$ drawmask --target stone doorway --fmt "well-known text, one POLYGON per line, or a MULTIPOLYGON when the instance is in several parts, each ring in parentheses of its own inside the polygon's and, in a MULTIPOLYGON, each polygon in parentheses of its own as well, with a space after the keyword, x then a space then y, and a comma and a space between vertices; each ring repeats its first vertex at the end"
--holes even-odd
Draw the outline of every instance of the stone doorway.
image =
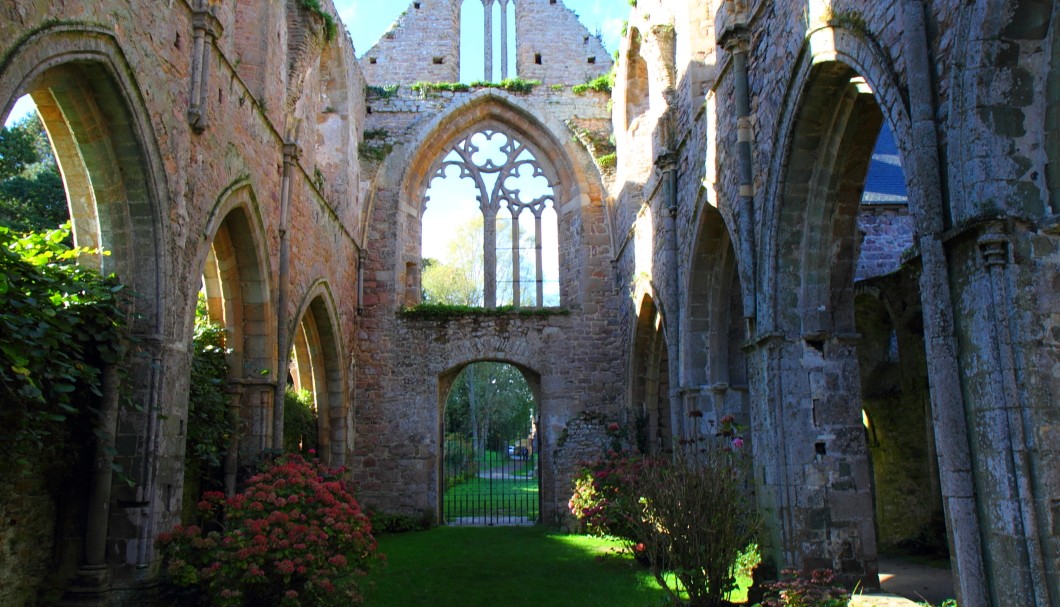
POLYGON ((521 371, 511 364, 495 362, 478 362, 466 366, 455 378, 443 404, 442 509, 442 521, 448 525, 509 525, 532 524, 540 521, 540 438, 538 432, 538 406, 534 392, 521 371))

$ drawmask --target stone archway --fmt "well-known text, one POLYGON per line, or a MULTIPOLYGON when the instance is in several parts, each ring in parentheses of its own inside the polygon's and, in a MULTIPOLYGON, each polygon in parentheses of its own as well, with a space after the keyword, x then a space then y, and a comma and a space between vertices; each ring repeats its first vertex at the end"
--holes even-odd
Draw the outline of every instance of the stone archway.
POLYGON ((669 383, 670 379, 669 354, 662 316, 650 295, 645 294, 640 305, 633 341, 632 364, 632 402, 638 447, 642 452, 655 455, 672 453, 679 423, 671 406, 669 383))
POLYGON ((541 521, 541 438, 538 433, 540 413, 541 378, 535 371, 509 362, 476 360, 445 371, 439 378, 440 442, 443 455, 439 459, 439 521, 449 525, 515 525, 535 523, 541 521))
MULTIPOLYGON (((10 50, 0 68, 0 106, 8 110, 21 95, 30 94, 40 111, 63 175, 77 244, 109 250, 109 255, 84 256, 80 262, 117 275, 135 297, 129 299, 129 326, 137 345, 123 364, 124 389, 138 407, 123 409, 118 402, 76 403, 81 407, 98 406, 100 424, 90 429, 96 443, 88 445, 80 462, 69 468, 77 482, 50 491, 46 488, 23 502, 37 524, 28 554, 41 553, 25 559, 15 580, 6 579, 0 602, 21 602, 20 592, 34 592, 46 569, 52 573, 50 585, 61 590, 69 586, 76 572, 107 571, 106 577, 83 577, 70 589, 81 596, 98 597, 113 584, 122 584, 135 576, 135 566, 150 564, 156 520, 143 509, 128 505, 160 498, 159 460, 170 454, 161 446, 160 416, 180 398, 174 396, 165 369, 182 364, 180 355, 167 350, 173 330, 162 311, 168 270, 159 200, 168 200, 165 174, 141 92, 118 46, 109 33, 93 26, 63 21, 28 32, 10 50), (123 469, 131 483, 119 482, 112 473, 112 461, 123 469), (93 451, 106 454, 96 462, 88 461, 93 451), (57 498, 64 504, 57 512, 57 498)), ((4 488, 8 496, 20 493, 4 488)))

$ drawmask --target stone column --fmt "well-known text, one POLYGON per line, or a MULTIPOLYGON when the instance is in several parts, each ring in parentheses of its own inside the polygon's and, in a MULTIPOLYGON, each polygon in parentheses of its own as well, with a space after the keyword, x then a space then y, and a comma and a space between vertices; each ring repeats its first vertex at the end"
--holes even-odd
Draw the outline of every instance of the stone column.
POLYGON ((984 607, 988 601, 978 510, 976 504, 969 439, 960 379, 949 273, 942 237, 944 221, 933 91, 930 80, 931 66, 928 50, 924 6, 919 0, 904 0, 902 16, 902 41, 906 58, 913 146, 906 166, 911 212, 917 227, 916 240, 921 256, 922 269, 920 283, 934 433, 938 447, 938 466, 957 598, 962 607, 984 607))
POLYGON ((499 0, 500 4, 501 30, 500 42, 501 46, 501 80, 508 79, 508 20, 507 16, 508 0, 499 0))
POLYGON ((192 18, 193 34, 190 102, 187 114, 188 121, 194 131, 201 134, 207 126, 207 107, 209 96, 210 59, 216 40, 223 32, 223 27, 216 16, 216 6, 207 0, 196 0, 192 18))
POLYGON ((978 428, 980 436, 986 432, 991 436, 990 445, 976 449, 982 474, 990 478, 989 484, 999 511, 1004 513, 1003 529, 992 530, 995 538, 988 540, 987 551, 1008 554, 998 559, 1008 561, 1007 574, 1011 579, 996 585, 994 591, 1003 604, 1049 605, 1049 594, 1037 515, 1035 508, 1034 474, 1029 436, 1035 434, 1021 398, 1015 351, 1010 325, 1014 303, 1008 293, 1009 278, 1010 244, 1003 222, 990 222, 976 241, 982 256, 982 263, 988 274, 990 331, 985 335, 987 347, 983 348, 983 366, 992 375, 987 383, 987 397, 974 405, 977 419, 992 422, 991 427, 978 428), (1017 550, 1008 550, 998 545, 997 536, 1006 537, 1017 550))
POLYGON ((493 82, 493 39, 492 8, 494 0, 483 0, 484 8, 484 81, 489 82, 493 82))

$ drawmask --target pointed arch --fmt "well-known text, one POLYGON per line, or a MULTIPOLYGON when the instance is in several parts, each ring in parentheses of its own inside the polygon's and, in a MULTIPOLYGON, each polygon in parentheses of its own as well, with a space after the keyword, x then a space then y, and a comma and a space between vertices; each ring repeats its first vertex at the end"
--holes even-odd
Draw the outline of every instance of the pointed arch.
POLYGON ((672 451, 677 428, 671 407, 669 383, 670 379, 668 349, 662 314, 657 308, 651 295, 645 293, 641 298, 634 333, 631 360, 631 384, 633 412, 635 416, 638 445, 643 452, 653 454, 666 454, 672 451))
POLYGON ((584 147, 573 141, 566 126, 553 117, 546 115, 539 116, 525 108, 524 102, 505 92, 494 89, 482 89, 425 124, 409 144, 399 146, 391 153, 378 173, 386 183, 377 183, 377 189, 390 186, 398 190, 398 224, 394 227, 400 237, 398 254, 394 259, 395 284, 420 284, 418 276, 407 276, 409 271, 418 272, 420 265, 421 214, 423 209, 423 198, 443 150, 448 150, 461 138, 485 128, 501 129, 516 138, 531 150, 553 184, 555 210, 558 216, 560 301, 563 306, 577 305, 586 283, 578 273, 586 271, 575 260, 584 253, 579 218, 589 210, 602 206, 603 190, 598 172, 584 147))
POLYGON ((294 339, 290 341, 294 351, 292 375, 297 388, 311 391, 316 405, 318 424, 317 444, 320 459, 331 466, 345 465, 348 457, 353 450, 353 411, 348 394, 345 358, 333 294, 327 282, 319 280, 308 292, 299 309, 294 339))

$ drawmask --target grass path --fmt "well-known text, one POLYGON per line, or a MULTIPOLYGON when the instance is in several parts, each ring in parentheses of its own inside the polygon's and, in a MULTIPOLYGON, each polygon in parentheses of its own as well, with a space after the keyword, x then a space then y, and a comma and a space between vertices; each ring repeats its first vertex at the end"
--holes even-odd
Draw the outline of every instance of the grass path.
POLYGON ((665 593, 656 585, 649 572, 635 565, 630 556, 616 553, 619 543, 590 537, 562 534, 538 527, 440 527, 427 531, 379 537, 380 551, 387 555, 388 563, 371 573, 365 586, 365 607, 568 607, 658 607, 664 603, 665 593))

